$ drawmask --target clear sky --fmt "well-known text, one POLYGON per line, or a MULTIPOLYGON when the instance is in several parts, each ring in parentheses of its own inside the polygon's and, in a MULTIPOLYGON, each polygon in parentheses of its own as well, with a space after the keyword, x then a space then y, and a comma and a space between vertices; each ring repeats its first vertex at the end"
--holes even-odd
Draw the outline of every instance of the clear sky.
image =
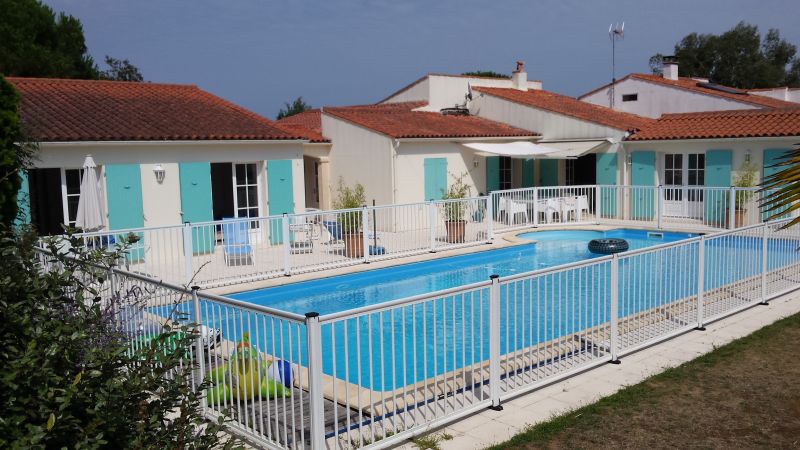
POLYGON ((617 47, 617 75, 648 71, 648 57, 657 52, 671 54, 676 41, 691 31, 721 33, 742 20, 758 25, 762 31, 777 27, 784 37, 800 47, 800 16, 798 0, 678 0, 662 1, 640 0, 483 1, 473 0, 336 0, 320 1, 224 0, 44 0, 56 10, 77 16, 83 23, 90 53, 100 62, 105 54, 131 60, 149 81, 193 84, 273 119, 284 102, 301 95, 314 106, 373 103, 428 72, 458 73, 479 69, 510 73, 517 59, 525 60, 529 79, 542 79, 545 89, 576 96, 610 81, 611 47, 607 32, 610 23, 625 20, 625 38, 617 47))

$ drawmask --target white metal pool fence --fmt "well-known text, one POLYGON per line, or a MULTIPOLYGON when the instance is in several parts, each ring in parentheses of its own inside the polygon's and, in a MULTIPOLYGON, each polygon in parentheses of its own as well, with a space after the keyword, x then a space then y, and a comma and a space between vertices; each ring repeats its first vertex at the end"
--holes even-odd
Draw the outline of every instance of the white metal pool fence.
POLYGON ((800 287, 800 227, 784 228, 785 220, 714 233, 689 239, 505 277, 494 276, 479 283, 329 314, 294 314, 182 287, 114 268, 101 290, 104 299, 126 297, 129 292, 137 291, 138 311, 126 310, 125 327, 135 344, 152 328, 146 323, 173 317, 176 310, 220 335, 219 342, 198 341, 206 350, 196 361, 198 376, 210 377, 223 386, 240 386, 236 394, 212 396, 206 411, 211 418, 226 412, 232 418, 231 427, 256 444, 269 448, 384 448, 486 408, 500 408, 506 400, 602 364, 614 362, 632 352, 689 331, 800 287), (229 368, 237 361, 231 355, 246 334, 256 354, 247 353, 258 374, 270 373, 292 385, 292 397, 272 398, 229 368))
POLYGON ((129 250, 127 270, 176 284, 212 287, 261 280, 489 243, 496 233, 532 227, 590 224, 620 224, 658 228, 690 228, 712 231, 761 223, 766 216, 758 210, 761 194, 753 188, 674 187, 654 186, 600 186, 590 185, 523 188, 492 192, 490 196, 395 205, 371 206, 348 210, 314 211, 278 216, 236 219, 170 226, 94 232, 77 235, 89 246, 113 246, 131 233, 140 240, 129 250))

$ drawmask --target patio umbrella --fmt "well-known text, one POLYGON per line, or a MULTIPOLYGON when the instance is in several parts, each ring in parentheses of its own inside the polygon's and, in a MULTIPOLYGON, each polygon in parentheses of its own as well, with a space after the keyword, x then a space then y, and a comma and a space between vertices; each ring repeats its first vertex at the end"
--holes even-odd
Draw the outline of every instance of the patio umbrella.
POLYGON ((77 211, 76 222, 75 226, 89 232, 103 228, 105 212, 97 174, 97 167, 91 155, 87 155, 83 165, 83 174, 80 186, 80 193, 77 211))

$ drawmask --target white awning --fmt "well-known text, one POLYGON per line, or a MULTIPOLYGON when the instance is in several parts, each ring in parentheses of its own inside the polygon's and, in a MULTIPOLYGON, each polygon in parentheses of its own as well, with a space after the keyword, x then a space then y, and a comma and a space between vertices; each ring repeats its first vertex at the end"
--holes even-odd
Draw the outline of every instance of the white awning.
POLYGON ((522 158, 538 157, 559 151, 559 149, 541 145, 526 141, 518 141, 507 143, 466 143, 462 145, 472 149, 485 156, 504 156, 522 158))
POLYGON ((544 142, 541 144, 543 145, 557 150, 542 156, 543 158, 554 159, 573 159, 596 150, 600 147, 606 144, 609 144, 609 141, 605 139, 599 139, 595 140, 558 141, 544 142))

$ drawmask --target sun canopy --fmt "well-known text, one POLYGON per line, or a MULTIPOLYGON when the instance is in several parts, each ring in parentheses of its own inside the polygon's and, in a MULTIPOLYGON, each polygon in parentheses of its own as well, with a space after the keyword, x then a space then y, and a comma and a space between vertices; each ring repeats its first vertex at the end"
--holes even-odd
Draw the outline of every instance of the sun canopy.
POLYGON ((477 151, 480 154, 488 156, 504 156, 520 158, 525 158, 538 157, 559 151, 559 149, 541 145, 526 141, 518 141, 507 143, 467 143, 462 145, 477 151))
POLYGON ((558 141, 544 142, 541 144, 546 146, 555 150, 555 151, 542 156, 543 158, 554 159, 573 159, 594 151, 604 145, 610 142, 605 139, 599 139, 595 140, 558 141))

